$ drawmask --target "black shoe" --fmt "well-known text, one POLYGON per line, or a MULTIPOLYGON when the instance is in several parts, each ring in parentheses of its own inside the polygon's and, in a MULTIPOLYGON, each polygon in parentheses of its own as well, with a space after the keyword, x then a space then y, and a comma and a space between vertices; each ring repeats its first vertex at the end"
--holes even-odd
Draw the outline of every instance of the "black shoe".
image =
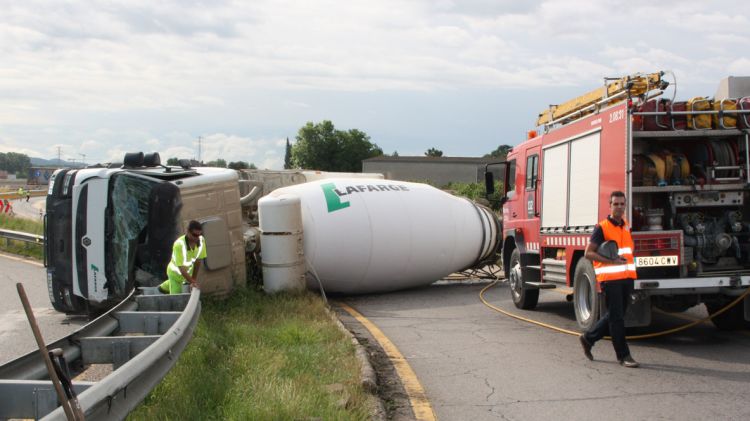
POLYGON ((637 368, 641 365, 633 359, 630 355, 628 355, 621 360, 619 361, 622 366, 629 368, 637 368))
POLYGON ((591 352, 592 346, 585 338, 584 335, 580 335, 579 338, 582 347, 585 355, 590 361, 594 360, 593 356, 591 352))

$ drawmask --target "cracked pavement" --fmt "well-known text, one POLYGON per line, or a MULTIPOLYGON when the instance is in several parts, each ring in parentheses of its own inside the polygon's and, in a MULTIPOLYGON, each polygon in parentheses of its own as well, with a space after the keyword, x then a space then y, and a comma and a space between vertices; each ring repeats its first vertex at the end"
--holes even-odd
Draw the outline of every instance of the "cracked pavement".
MULTIPOLYGON (((613 420, 652 419, 750 419, 750 409, 745 392, 750 385, 750 332, 719 332, 708 322, 672 336, 629 342, 634 358, 643 365, 638 369, 623 368, 617 363, 610 341, 601 341, 593 348, 594 362, 585 358, 576 337, 555 332, 507 317, 483 305, 477 295, 486 284, 453 283, 386 294, 339 298, 374 322, 399 349, 416 373, 438 418, 442 420, 575 420, 598 418, 613 420)), ((543 290, 537 311, 521 311, 513 307, 507 287, 501 283, 485 293, 487 301, 508 311, 577 331, 572 305, 560 294, 543 290)), ((664 314, 655 314, 652 327, 631 330, 637 334, 659 331, 686 323, 683 319, 664 314)), ((706 314, 701 305, 686 313, 697 318, 706 314)), ((341 318, 351 331, 354 321, 341 318)))

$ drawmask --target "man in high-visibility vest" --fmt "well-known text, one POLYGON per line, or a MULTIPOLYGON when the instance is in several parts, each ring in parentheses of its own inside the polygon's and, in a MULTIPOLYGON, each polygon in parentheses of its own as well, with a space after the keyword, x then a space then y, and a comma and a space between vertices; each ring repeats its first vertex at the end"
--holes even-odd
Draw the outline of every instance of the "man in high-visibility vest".
POLYGON ((191 287, 200 288, 197 279, 202 259, 207 257, 205 240, 202 234, 202 225, 197 221, 193 220, 189 222, 186 234, 178 238, 173 244, 172 256, 166 272, 168 279, 159 286, 159 290, 163 293, 178 294, 182 292, 182 287, 183 283, 188 283, 191 287))
POLYGON ((608 334, 612 337, 612 341, 618 361, 625 367, 634 368, 640 366, 632 357, 626 340, 624 316, 634 287, 634 281, 637 277, 633 254, 634 244, 631 236, 629 224, 623 218, 625 211, 626 201, 625 194, 620 191, 613 191, 610 197, 610 215, 599 223, 596 227, 585 250, 585 257, 593 262, 596 279, 603 291, 608 312, 600 318, 593 327, 579 337, 585 356, 590 360, 594 360, 590 350, 596 342, 608 334), (606 241, 614 241, 617 245, 617 256, 606 257, 597 250, 606 241))

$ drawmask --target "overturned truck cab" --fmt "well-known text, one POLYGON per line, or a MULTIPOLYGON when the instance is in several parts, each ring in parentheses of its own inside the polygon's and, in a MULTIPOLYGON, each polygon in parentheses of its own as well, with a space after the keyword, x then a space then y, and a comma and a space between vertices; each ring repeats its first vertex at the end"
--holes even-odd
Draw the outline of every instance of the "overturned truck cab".
POLYGON ((45 261, 49 299, 56 310, 68 313, 99 313, 125 298, 135 286, 155 286, 163 280, 171 256, 172 242, 183 232, 188 220, 195 219, 202 223, 208 252, 204 271, 201 276, 207 293, 226 294, 236 285, 245 283, 245 254, 231 252, 244 243, 237 173, 232 170, 213 168, 170 167, 161 165, 158 154, 126 154, 123 165, 57 170, 51 178, 47 196, 45 224, 45 261))

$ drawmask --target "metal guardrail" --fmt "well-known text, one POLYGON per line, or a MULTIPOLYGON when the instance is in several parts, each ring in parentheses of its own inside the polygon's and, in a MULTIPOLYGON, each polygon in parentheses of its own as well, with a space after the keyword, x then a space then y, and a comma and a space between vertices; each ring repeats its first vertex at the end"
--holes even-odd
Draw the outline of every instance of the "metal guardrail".
POLYGON ((32 234, 24 232, 10 230, 0 229, 0 238, 4 238, 12 240, 21 241, 29 243, 35 243, 40 245, 44 245, 44 237, 40 235, 32 234))
MULTIPOLYGON (((0 200, 4 199, 13 200, 26 197, 26 195, 19 196, 16 191, 11 191, 9 192, 0 192, 0 200)), ((47 189, 43 190, 33 190, 29 191, 29 197, 39 197, 47 195, 47 189)))
MULTIPOLYGON (((123 420, 168 373, 191 338, 200 314, 200 291, 195 289, 189 294, 162 295, 153 288, 144 288, 145 295, 131 294, 128 298, 106 313, 70 335, 47 346, 49 350, 61 348, 72 378, 91 364, 112 364, 113 372, 98 382, 73 381, 73 389, 77 391, 79 404, 88 420, 123 420)), ((30 418, 48 420, 66 420, 63 408, 58 406, 56 394, 39 351, 33 351, 0 367, 0 419, 13 418, 30 418)))

